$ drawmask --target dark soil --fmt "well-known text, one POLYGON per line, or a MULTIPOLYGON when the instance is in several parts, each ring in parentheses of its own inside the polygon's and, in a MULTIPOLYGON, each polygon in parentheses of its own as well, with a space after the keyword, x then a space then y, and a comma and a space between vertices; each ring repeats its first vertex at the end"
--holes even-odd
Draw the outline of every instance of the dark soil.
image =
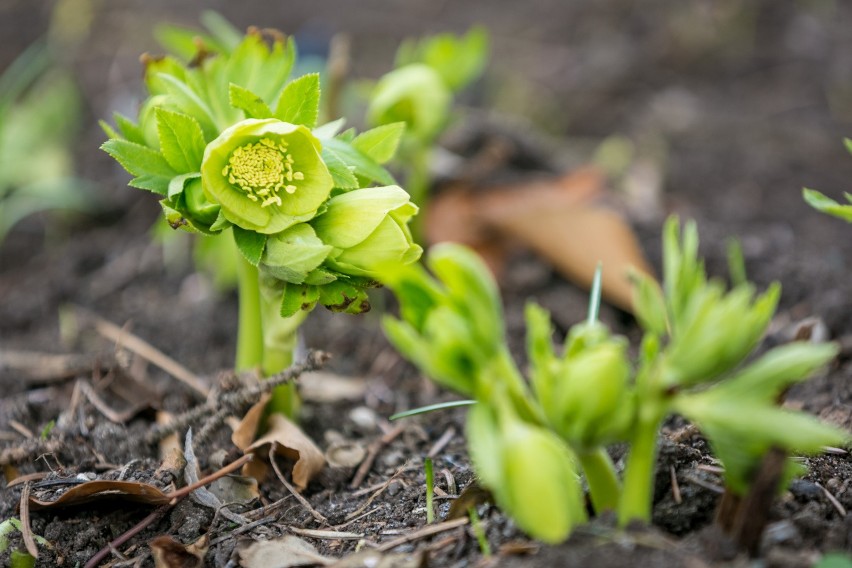
MULTIPOLYGON (((400 38, 484 23, 493 33, 493 60, 486 79, 468 94, 468 129, 531 138, 558 169, 586 163, 602 138, 621 133, 634 141, 651 177, 659 175, 663 187, 627 208, 645 251, 658 268, 660 223, 668 212, 697 220, 709 273, 726 276, 726 238, 741 239, 749 275, 760 287, 778 279, 785 289, 769 340, 784 342, 800 322, 813 317, 845 350, 826 373, 790 391, 786 401, 846 427, 852 426, 852 231, 842 223, 813 212, 801 201, 801 186, 815 187, 835 196, 850 189, 852 157, 843 151, 842 136, 852 136, 852 5, 844 2, 703 1, 509 2, 478 0, 461 3, 414 1, 391 7, 382 1, 254 2, 207 2, 241 26, 256 24, 295 33, 304 53, 322 53, 330 35, 343 30, 352 37, 353 76, 376 76, 389 66, 400 38)), ((192 390, 94 333, 84 320, 69 318, 69 305, 80 306, 132 331, 215 386, 232 359, 237 298, 216 293, 205 279, 194 274, 186 250, 166 259, 148 233, 160 210, 152 197, 124 187, 126 178, 97 147, 102 139, 95 120, 118 108, 130 113, 141 94, 138 53, 157 50, 151 27, 164 18, 194 25, 199 11, 188 3, 124 0, 78 4, 93 7, 92 33, 68 59, 88 100, 86 126, 76 150, 81 174, 102 184, 102 212, 86 219, 36 216, 20 224, 0 247, 0 351, 79 354, 83 365, 42 379, 0 363, 0 445, 21 452, 5 469, 6 477, 52 471, 55 478, 89 474, 153 481, 160 462, 158 446, 142 442, 158 410, 179 413, 204 401, 192 390), (71 401, 76 382, 90 383, 113 411, 137 410, 116 423, 85 399, 71 401), (53 419, 57 424, 41 443, 38 436, 53 419)), ((352 469, 333 469, 308 487, 305 497, 329 522, 322 526, 294 498, 269 511, 259 509, 288 495, 274 477, 260 486, 261 499, 229 508, 265 522, 231 537, 235 524, 187 498, 117 551, 152 567, 148 541, 168 534, 185 544, 209 534, 208 565, 227 566, 236 547, 303 529, 331 529, 361 534, 362 540, 303 538, 335 558, 425 527, 424 458, 442 437, 449 441, 434 453, 437 486, 451 495, 470 485, 474 478, 463 440, 463 409, 404 421, 358 488, 351 488, 352 469), (371 511, 351 522, 348 514, 371 511)), ((712 525, 720 481, 706 443, 673 421, 663 435, 653 526, 618 532, 609 518, 597 519, 558 548, 531 544, 499 510, 486 504, 478 508, 497 563, 508 566, 755 566, 712 525), (672 471, 681 497, 673 493, 672 471)), ((452 398, 421 377, 395 354, 381 335, 376 311, 360 318, 316 312, 305 326, 305 344, 334 355, 326 370, 368 380, 358 400, 306 401, 303 427, 325 449, 338 438, 367 447, 394 427, 384 420, 393 412, 452 398)), ((775 500, 759 552, 760 566, 809 567, 826 551, 852 551, 852 458, 840 452, 809 460, 810 472, 775 500)), ((154 510, 151 506, 112 500, 32 513, 32 530, 53 544, 39 559, 39 566, 79 566, 154 510)), ((517 253, 503 286, 511 343, 521 343, 523 299, 533 296, 550 309, 561 330, 583 318, 587 296, 528 253, 517 253)), ((51 4, 9 0, 0 4, 0 69, 47 27, 51 4)), ((392 552, 423 554, 430 567, 487 564, 469 526, 397 546, 392 552)), ((238 456, 223 429, 195 447, 204 475, 238 456)), ((639 331, 627 315, 607 307, 601 316, 617 331, 636 341, 639 331)), ((2 492, 0 519, 18 515, 22 484, 2 492)), ((452 499, 438 499, 440 519, 446 516, 452 499)), ((446 142, 464 138, 458 129, 446 142)))

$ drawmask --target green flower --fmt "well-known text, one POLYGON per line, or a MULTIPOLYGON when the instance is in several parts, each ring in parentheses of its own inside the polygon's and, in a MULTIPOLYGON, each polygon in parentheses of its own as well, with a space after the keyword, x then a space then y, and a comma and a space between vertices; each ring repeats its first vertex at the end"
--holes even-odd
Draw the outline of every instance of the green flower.
POLYGON ((276 119, 245 119, 225 130, 206 147, 201 168, 203 188, 209 199, 221 205, 222 214, 230 222, 245 229, 267 234, 278 233, 298 223, 311 220, 327 199, 333 185, 332 176, 320 156, 321 144, 306 127, 283 122, 276 119))
POLYGON ((370 122, 377 125, 398 122, 406 122, 410 133, 420 139, 428 141, 436 137, 448 120, 452 99, 451 94, 438 73, 428 65, 415 63, 394 70, 382 77, 375 89, 368 112, 370 122))
POLYGON ((317 236, 310 225, 301 223, 270 237, 267 241, 261 262, 264 271, 278 279, 290 283, 299 284, 303 283, 310 273, 319 267, 333 248, 324 244, 317 236))
POLYGON ((417 206, 410 202, 408 194, 398 186, 386 186, 361 189, 338 195, 328 201, 326 211, 311 223, 320 239, 335 248, 326 261, 329 267, 349 275, 374 277, 380 268, 394 264, 409 264, 416 261, 422 253, 422 248, 413 241, 407 224, 418 210, 417 206))

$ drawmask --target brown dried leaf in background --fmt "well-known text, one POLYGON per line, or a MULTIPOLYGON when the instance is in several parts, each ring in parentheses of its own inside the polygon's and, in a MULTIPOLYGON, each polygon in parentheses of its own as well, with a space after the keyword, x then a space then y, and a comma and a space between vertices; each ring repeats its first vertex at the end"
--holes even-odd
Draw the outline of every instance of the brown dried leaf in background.
POLYGON ((604 299, 621 308, 630 311, 632 306, 632 285, 626 274, 630 267, 648 274, 652 273, 632 230, 622 217, 602 203, 605 196, 603 174, 595 168, 585 168, 564 176, 544 180, 538 179, 522 184, 494 187, 486 191, 474 192, 466 188, 450 189, 435 198, 431 204, 426 224, 426 232, 430 242, 453 241, 468 245, 480 252, 499 278, 510 243, 524 245, 539 254, 567 278, 585 287, 589 287, 598 263, 603 263, 602 288, 604 299))
MULTIPOLYGON (((171 497, 155 486, 143 483, 130 481, 102 480, 94 480, 77 485, 66 491, 56 500, 43 500, 31 495, 30 502, 32 510, 61 507, 80 504, 103 499, 131 501, 151 505, 163 505, 170 502, 171 497)), ((45 492, 45 497, 53 492, 45 492)))
POLYGON ((364 378, 339 375, 334 373, 323 371, 314 371, 302 375, 300 379, 299 390, 303 400, 320 403, 330 403, 344 401, 362 401, 367 391, 367 382, 364 378))
POLYGON ((236 447, 245 452, 256 438, 266 405, 270 397, 268 393, 261 396, 260 400, 249 409, 234 429, 231 439, 236 447))
POLYGON ((200 568, 203 564, 203 560, 209 547, 209 537, 204 535, 194 542, 188 545, 184 545, 170 536, 163 535, 153 539, 149 544, 155 563, 155 568, 200 568))
POLYGON ((329 565, 330 568, 426 568, 428 565, 428 556, 425 552, 418 554, 414 553, 410 554, 402 553, 384 553, 373 550, 363 550, 363 551, 347 556, 334 563, 329 565))

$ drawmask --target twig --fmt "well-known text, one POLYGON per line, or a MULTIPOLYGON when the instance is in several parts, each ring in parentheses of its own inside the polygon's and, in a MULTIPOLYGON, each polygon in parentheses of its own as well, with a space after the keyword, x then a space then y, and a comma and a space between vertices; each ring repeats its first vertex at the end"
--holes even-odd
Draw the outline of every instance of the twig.
POLYGON ((324 525, 328 525, 327 519, 312 507, 310 503, 290 484, 282 473, 275 457, 278 444, 273 441, 268 457, 277 477, 287 489, 311 515, 315 520, 324 525))
POLYGON ((134 406, 122 412, 115 411, 96 393, 92 386, 84 381, 79 382, 81 392, 94 407, 110 421, 117 424, 124 424, 139 412, 143 406, 134 406))
POLYGON ((239 527, 210 541, 209 546, 213 546, 253 529, 264 524, 274 521, 277 517, 277 515, 273 514, 239 527))
POLYGON ((238 413, 243 409, 256 403, 264 393, 271 391, 274 387, 292 382, 304 373, 320 369, 330 357, 328 353, 321 351, 310 351, 304 362, 292 366, 280 373, 258 382, 254 385, 236 391, 225 393, 216 400, 199 405, 176 417, 167 424, 160 426, 155 426, 150 429, 145 438, 146 443, 152 444, 167 436, 184 429, 189 425, 207 415, 224 412, 232 414, 238 413))
POLYGON ((35 542, 31 526, 30 518, 29 501, 31 489, 31 482, 26 482, 21 492, 20 507, 20 518, 22 530, 22 537, 28 553, 34 558, 38 559, 38 549, 35 542))
POLYGON ((427 457, 433 458, 445 448, 448 443, 452 440, 456 433, 454 426, 449 426, 443 434, 434 444, 427 454, 427 457))
POLYGON ((200 378, 185 367, 150 344, 140 338, 93 313, 77 308, 78 313, 91 320, 98 333, 142 357, 205 397, 209 394, 209 387, 200 378))
POLYGON ((381 450, 403 432, 403 427, 401 424, 396 426, 381 437, 373 442, 368 446, 367 455, 359 467, 350 485, 350 489, 356 489, 362 484, 381 450))
POLYGON ((121 546, 149 526, 163 517, 171 508, 172 504, 168 504, 159 507, 152 512, 133 527, 109 543, 99 551, 85 564, 84 568, 94 568, 115 549, 121 546))
POLYGON ((34 455, 38 455, 56 452, 63 447, 64 441, 60 439, 53 439, 43 440, 40 438, 26 439, 20 446, 5 449, 0 452, 0 466, 3 466, 22 462, 32 458, 34 455))
POLYGON ((33 432, 23 424, 14 419, 10 419, 7 424, 25 438, 30 439, 34 438, 35 436, 33 432))
POLYGON ((377 547, 377 551, 386 552, 398 546, 412 542, 420 539, 463 526, 469 523, 469 519, 465 517, 428 526, 414 532, 382 544, 377 547))
POLYGON ((826 488, 817 482, 814 484, 821 489, 829 501, 835 509, 839 513, 841 517, 846 517, 847 513, 846 509, 832 493, 826 488))
MULTIPOLYGON (((371 495, 363 505, 345 517, 345 524, 347 524, 353 520, 369 507, 370 504, 389 487, 390 483, 395 480, 398 476, 406 470, 408 464, 407 463, 402 466, 387 480, 382 484, 376 492, 371 495)), ((341 528, 339 526, 334 528, 341 528)))
POLYGON ((676 504, 680 505, 682 502, 682 497, 677 479, 676 471, 674 465, 670 465, 670 475, 672 492, 673 498, 676 504))
POLYGON ((193 491, 210 483, 240 468, 245 464, 253 459, 253 454, 246 454, 228 465, 194 483, 173 491, 166 494, 170 499, 170 504, 174 504, 178 500, 184 497, 193 491))
POLYGON ((335 531, 331 530, 321 530, 307 529, 291 526, 287 529, 297 535, 324 540, 361 540, 365 535, 361 533, 335 531))
POLYGON ((717 484, 705 481, 697 477, 689 475, 685 475, 685 480, 693 484, 708 490, 714 493, 719 494, 723 494, 725 491, 723 487, 717 484))

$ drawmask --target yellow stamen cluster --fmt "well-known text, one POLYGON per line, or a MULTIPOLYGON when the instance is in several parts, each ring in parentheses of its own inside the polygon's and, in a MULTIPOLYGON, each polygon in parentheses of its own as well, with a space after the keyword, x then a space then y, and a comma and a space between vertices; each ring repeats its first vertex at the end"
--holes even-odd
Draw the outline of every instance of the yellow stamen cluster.
POLYGON ((287 152, 287 144, 283 141, 274 141, 268 138, 264 138, 253 144, 246 144, 235 149, 231 154, 228 163, 222 171, 222 175, 228 178, 229 182, 246 192, 248 198, 254 201, 262 200, 261 208, 272 204, 281 205, 282 200, 278 193, 282 188, 287 194, 293 194, 298 188, 290 182, 304 179, 304 174, 293 169, 294 160, 291 154, 287 152))

